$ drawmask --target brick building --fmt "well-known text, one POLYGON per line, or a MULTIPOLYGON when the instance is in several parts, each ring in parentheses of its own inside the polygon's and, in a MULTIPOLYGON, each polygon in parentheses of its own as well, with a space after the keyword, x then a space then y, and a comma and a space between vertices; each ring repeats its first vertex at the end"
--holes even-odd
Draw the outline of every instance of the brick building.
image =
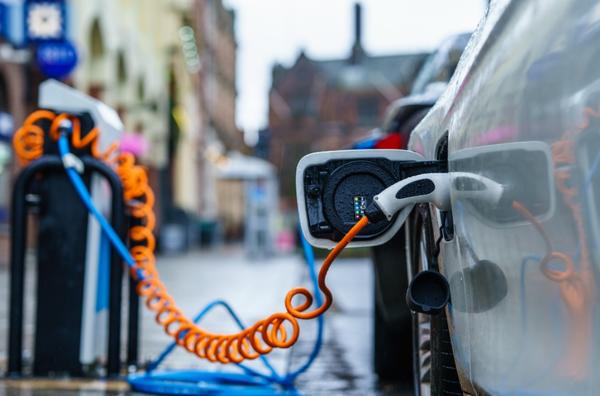
POLYGON ((418 71, 426 57, 427 53, 402 54, 383 56, 371 56, 362 46, 361 6, 356 3, 354 25, 355 37, 349 56, 343 59, 327 60, 313 60, 302 50, 291 68, 276 64, 272 70, 272 83, 269 99, 269 128, 259 134, 259 147, 268 146, 266 156, 278 168, 282 197, 293 200, 295 195, 294 180, 297 161, 305 154, 314 151, 345 148, 368 134, 370 130, 378 126, 386 108, 392 101, 407 94, 418 71))
POLYGON ((243 136, 235 123, 236 95, 236 54, 237 46, 234 29, 235 21, 235 14, 233 10, 226 8, 222 1, 196 1, 196 8, 199 17, 197 23, 199 44, 202 55, 202 73, 204 77, 203 98, 206 108, 208 127, 215 132, 228 150, 240 150, 243 146, 243 136))

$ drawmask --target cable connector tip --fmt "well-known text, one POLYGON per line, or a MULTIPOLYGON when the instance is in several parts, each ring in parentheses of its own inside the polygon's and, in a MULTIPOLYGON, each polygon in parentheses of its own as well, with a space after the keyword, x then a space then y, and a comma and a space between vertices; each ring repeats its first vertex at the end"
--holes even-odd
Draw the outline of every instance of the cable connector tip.
MULTIPOLYGON (((386 215, 377 204, 375 201, 368 205, 368 206, 365 210, 364 214, 368 219, 370 224, 371 223, 377 223, 388 219, 386 215)), ((377 199, 377 197, 374 198, 377 199)))

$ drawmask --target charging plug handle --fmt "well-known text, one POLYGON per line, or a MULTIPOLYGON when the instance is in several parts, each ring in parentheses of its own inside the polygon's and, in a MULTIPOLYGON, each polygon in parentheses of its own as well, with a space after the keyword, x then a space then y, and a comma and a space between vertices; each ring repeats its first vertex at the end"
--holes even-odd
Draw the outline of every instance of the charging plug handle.
POLYGON ((371 222, 378 222, 386 219, 390 221, 396 213, 407 206, 422 203, 431 203, 444 212, 449 210, 451 205, 450 195, 451 185, 451 179, 454 183, 453 190, 456 198, 482 200, 491 204, 497 204, 506 194, 508 190, 505 186, 484 176, 473 173, 463 172, 454 172, 452 173, 428 173, 409 177, 398 182, 384 190, 373 198, 373 203, 366 209, 365 214, 371 222))
POLYGON ((374 197, 373 203, 368 207, 365 213, 371 222, 377 222, 385 219, 390 221, 397 212, 405 207, 419 203, 430 202, 442 210, 447 210, 450 206, 449 183, 449 177, 447 173, 430 173, 409 177, 398 182, 383 191, 374 197))

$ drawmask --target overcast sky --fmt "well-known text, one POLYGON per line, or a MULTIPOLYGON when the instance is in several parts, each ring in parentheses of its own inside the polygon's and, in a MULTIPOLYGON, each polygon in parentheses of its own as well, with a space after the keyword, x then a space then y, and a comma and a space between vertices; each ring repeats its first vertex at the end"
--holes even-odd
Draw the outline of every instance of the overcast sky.
MULTIPOLYGON (((236 10, 236 37, 238 44, 238 78, 237 123, 247 134, 248 143, 253 143, 256 131, 267 125, 268 95, 271 68, 274 62, 291 65, 302 48, 310 57, 321 59, 346 57, 349 53, 353 39, 353 0, 224 0, 226 6, 236 10)), ((449 34, 473 30, 484 13, 484 0, 362 0, 363 10, 363 44, 368 54, 377 55, 432 50, 449 34)))

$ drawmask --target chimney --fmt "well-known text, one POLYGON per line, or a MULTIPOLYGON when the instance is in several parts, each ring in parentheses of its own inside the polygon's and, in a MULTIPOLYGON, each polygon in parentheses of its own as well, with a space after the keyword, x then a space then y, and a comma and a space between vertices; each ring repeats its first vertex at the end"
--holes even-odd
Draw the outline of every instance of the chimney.
POLYGON ((354 4, 354 42, 352 47, 352 51, 350 59, 350 64, 355 64, 360 63, 361 59, 365 54, 362 45, 362 5, 358 2, 354 4))
POLYGON ((360 3, 355 3, 354 6, 354 43, 354 47, 362 46, 362 7, 360 3))

